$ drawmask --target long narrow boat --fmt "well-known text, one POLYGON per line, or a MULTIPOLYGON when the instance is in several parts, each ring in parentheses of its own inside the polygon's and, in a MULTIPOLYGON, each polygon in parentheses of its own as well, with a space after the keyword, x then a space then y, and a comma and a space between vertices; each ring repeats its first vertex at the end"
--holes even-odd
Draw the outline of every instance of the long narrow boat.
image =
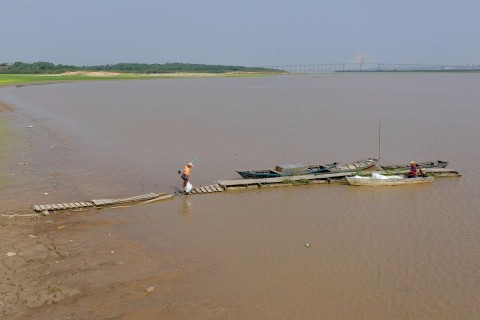
POLYGON ((379 160, 370 158, 368 159, 356 161, 350 164, 343 164, 341 165, 337 163, 308 165, 307 166, 301 165, 279 165, 272 169, 250 170, 236 170, 243 178, 248 179, 270 178, 277 177, 301 175, 331 173, 346 172, 366 170, 376 165, 379 160))
MULTIPOLYGON (((439 160, 437 160, 433 161, 421 162, 416 164, 418 168, 446 168, 448 164, 448 162, 439 160)), ((402 164, 400 165, 382 165, 380 166, 382 170, 388 171, 393 170, 398 170, 403 169, 408 170, 410 165, 406 164, 402 164)))
POLYGON ((414 184, 431 183, 434 178, 432 177, 425 177, 407 178, 400 176, 385 176, 377 174, 370 177, 359 176, 347 177, 346 178, 350 185, 359 186, 392 186, 414 184))

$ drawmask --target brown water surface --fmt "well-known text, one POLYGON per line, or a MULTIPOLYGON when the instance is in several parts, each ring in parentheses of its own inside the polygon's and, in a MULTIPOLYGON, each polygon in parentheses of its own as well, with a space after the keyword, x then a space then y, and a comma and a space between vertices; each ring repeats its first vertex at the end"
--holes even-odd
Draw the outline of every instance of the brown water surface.
POLYGON ((480 188, 479 184, 480 134, 480 74, 334 74, 247 79, 192 79, 74 83, 1 89, 0 99, 16 108, 10 115, 22 136, 12 136, 19 151, 29 147, 29 152, 20 151, 3 163, 9 176, 2 189, 1 201, 5 208, 16 208, 37 203, 58 203, 154 192, 171 192, 180 182, 176 171, 196 156, 191 178, 194 185, 206 185, 215 180, 237 178, 236 169, 267 168, 278 164, 347 162, 379 155, 379 124, 381 120, 381 163, 406 163, 410 161, 447 160, 452 168, 460 170, 464 177, 436 179, 431 185, 370 188, 341 185, 304 186, 225 192, 221 194, 181 197, 169 202, 98 213, 127 221, 120 229, 123 233, 165 256, 165 266, 187 266, 194 271, 180 281, 178 294, 171 297, 175 304, 175 319, 480 319, 480 188))

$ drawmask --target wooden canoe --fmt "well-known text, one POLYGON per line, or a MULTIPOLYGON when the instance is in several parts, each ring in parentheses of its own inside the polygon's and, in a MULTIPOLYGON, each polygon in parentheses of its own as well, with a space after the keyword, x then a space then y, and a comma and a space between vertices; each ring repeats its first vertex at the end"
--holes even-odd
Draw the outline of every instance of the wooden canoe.
POLYGON ((432 177, 426 177, 406 178, 399 176, 387 176, 383 179, 378 179, 370 177, 352 176, 354 177, 346 177, 346 178, 350 185, 359 186, 393 186, 402 185, 431 183, 434 178, 432 177))
POLYGON ((337 163, 325 164, 318 164, 303 166, 305 165, 279 165, 272 169, 250 170, 236 170, 244 179, 255 179, 279 177, 290 176, 314 174, 336 173, 358 171, 369 169, 377 164, 378 160, 370 158, 369 159, 361 160, 348 164, 343 164, 341 165, 337 163))
MULTIPOLYGON (((448 164, 448 162, 439 160, 434 160, 436 161, 430 161, 417 163, 417 168, 446 168, 448 164)), ((399 165, 382 165, 380 166, 382 170, 389 171, 394 170, 398 170, 402 169, 409 170, 410 166, 407 164, 401 164, 399 165)))

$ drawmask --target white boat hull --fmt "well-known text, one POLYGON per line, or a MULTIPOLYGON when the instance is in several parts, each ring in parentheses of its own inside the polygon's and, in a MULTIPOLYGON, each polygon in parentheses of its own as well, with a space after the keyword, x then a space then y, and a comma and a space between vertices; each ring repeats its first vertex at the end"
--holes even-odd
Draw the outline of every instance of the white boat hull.
POLYGON ((405 185, 412 184, 431 183, 434 178, 432 177, 403 178, 396 177, 383 179, 377 179, 369 177, 361 177, 356 176, 352 177, 346 177, 350 185, 359 186, 388 186, 405 185))

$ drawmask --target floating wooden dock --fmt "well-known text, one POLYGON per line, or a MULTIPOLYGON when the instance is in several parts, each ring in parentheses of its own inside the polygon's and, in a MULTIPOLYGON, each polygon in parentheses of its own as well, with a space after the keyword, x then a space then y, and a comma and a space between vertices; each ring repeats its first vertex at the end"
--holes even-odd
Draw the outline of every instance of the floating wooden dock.
MULTIPOLYGON (((400 174, 406 170, 399 171, 375 171, 347 172, 291 176, 259 179, 248 179, 218 180, 215 184, 193 188, 189 195, 206 194, 222 192, 229 189, 252 188, 260 188, 266 186, 274 187, 277 186, 286 186, 302 184, 311 184, 341 182, 346 182, 346 177, 357 175, 369 175, 373 172, 385 174, 400 174)), ((34 211, 39 212, 72 209, 78 209, 96 207, 109 206, 142 201, 146 203, 172 198, 174 194, 168 195, 164 193, 149 193, 147 194, 117 199, 105 199, 93 200, 82 202, 56 204, 38 205, 33 206, 34 211)), ((427 168, 426 172, 436 177, 456 177, 461 176, 458 171, 444 168, 427 168)), ((186 193, 176 193, 177 197, 186 193)))

